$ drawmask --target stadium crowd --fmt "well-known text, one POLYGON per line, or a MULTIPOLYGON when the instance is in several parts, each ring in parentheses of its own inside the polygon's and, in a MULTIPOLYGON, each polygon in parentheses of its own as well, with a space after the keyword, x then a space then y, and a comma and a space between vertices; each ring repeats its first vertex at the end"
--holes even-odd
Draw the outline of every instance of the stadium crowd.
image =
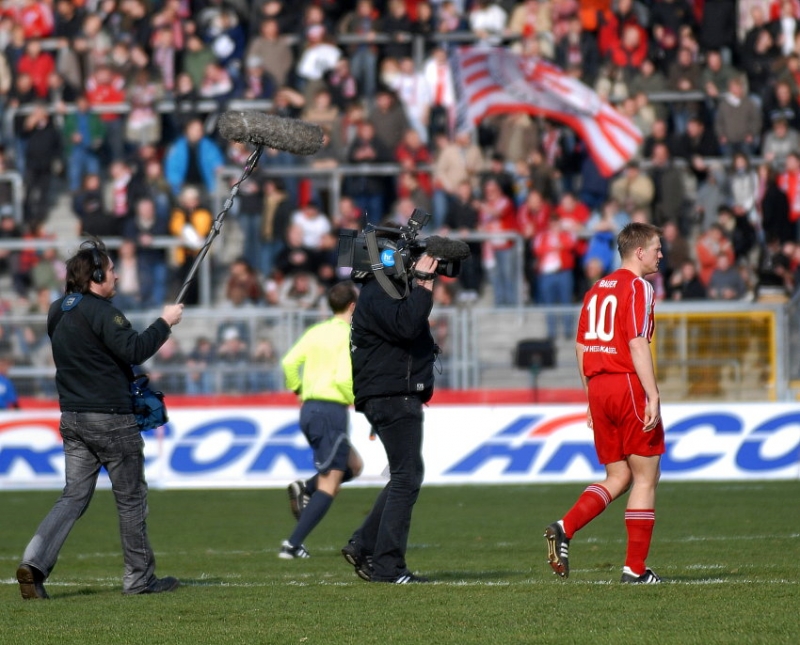
MULTIPOLYGON (((2 0, 0 19, 0 144, 0 240, 49 238, 56 197, 68 193, 81 234, 123 238, 116 256, 120 304, 129 311, 160 306, 181 283, 214 219, 212 198, 224 167, 238 168, 251 151, 216 135, 216 119, 234 101, 249 101, 276 114, 318 123, 326 133, 323 148, 309 159, 270 149, 239 193, 232 216, 241 244, 230 258, 213 258, 224 278, 217 299, 231 306, 318 308, 325 288, 343 277, 336 270, 336 232, 391 217, 402 224, 416 206, 433 214, 428 231, 467 237, 474 253, 457 280, 438 280, 435 299, 441 304, 546 305, 576 303, 594 280, 615 268, 615 234, 629 221, 648 221, 664 227, 664 260, 653 280, 658 298, 736 300, 771 294, 790 297, 800 283, 800 0, 428 0, 42 0, 2 0), (476 43, 507 46, 523 54, 547 58, 597 91, 636 124, 644 136, 638 155, 614 177, 603 177, 583 143, 564 124, 520 112, 492 116, 468 133, 457 129, 456 91, 447 55, 453 47, 476 43), (2 180, 16 171, 23 178, 23 212, 15 212, 11 183, 2 180), (331 192, 324 171, 347 169, 339 192, 331 192), (374 164, 398 164, 394 175, 374 174, 374 164), (153 244, 163 235, 181 242, 170 249, 153 244), (514 238, 522 239, 522 259, 514 238)), ((62 288, 64 267, 56 251, 0 249, 0 277, 13 287, 0 295, 0 311, 38 311, 62 288)), ((222 350, 221 338, 203 338, 210 356, 222 350)), ((0 324, 0 342, 8 344, 12 334, 0 324)), ((27 347, 17 341, 11 349, 21 358, 27 347)), ((197 292, 188 293, 186 304, 197 303, 197 292)), ((31 330, 29 344, 41 342, 31 330)))

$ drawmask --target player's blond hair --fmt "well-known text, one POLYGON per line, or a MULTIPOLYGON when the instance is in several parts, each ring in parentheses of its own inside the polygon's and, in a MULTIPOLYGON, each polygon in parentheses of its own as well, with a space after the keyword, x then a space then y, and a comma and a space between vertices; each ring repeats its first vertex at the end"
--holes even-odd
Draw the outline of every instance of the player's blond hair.
POLYGON ((617 241, 620 257, 624 259, 634 252, 638 248, 647 246, 654 236, 661 237, 663 233, 662 229, 650 223, 635 222, 627 225, 622 229, 618 235, 617 241))

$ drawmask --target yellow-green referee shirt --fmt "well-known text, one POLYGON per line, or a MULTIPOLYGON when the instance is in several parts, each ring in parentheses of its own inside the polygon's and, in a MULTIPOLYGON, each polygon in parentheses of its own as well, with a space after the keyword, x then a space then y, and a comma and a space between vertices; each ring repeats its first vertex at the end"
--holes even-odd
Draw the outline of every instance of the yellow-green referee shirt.
POLYGON ((308 329, 283 358, 282 363, 287 388, 300 394, 301 400, 323 400, 349 405, 354 402, 350 348, 350 324, 340 319, 333 317, 308 329))

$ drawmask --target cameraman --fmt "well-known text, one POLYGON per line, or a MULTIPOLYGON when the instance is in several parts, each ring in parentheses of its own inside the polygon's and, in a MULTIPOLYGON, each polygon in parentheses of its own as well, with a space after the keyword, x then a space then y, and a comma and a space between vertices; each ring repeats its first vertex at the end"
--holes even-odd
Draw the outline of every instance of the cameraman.
POLYGON ((144 444, 133 411, 130 389, 131 365, 141 363, 153 356, 170 335, 170 328, 182 320, 183 304, 165 305, 160 317, 141 333, 136 332, 122 313, 111 304, 117 281, 114 264, 101 242, 85 242, 67 264, 65 296, 51 304, 46 329, 51 340, 61 412, 60 431, 63 441, 66 485, 61 496, 39 526, 27 547, 16 573, 23 599, 45 599, 49 597, 43 584, 55 566, 60 551, 74 524, 85 512, 92 498, 101 466, 107 470, 117 507, 125 567, 122 590, 126 594, 156 593, 174 590, 180 583, 173 577, 156 578, 155 559, 147 534, 147 487, 144 474, 144 444))
POLYGON ((384 446, 389 464, 390 481, 378 496, 370 513, 342 550, 345 559, 354 566, 359 577, 370 581, 402 584, 428 581, 413 574, 406 565, 405 556, 413 506, 417 499, 424 473, 422 456, 423 406, 433 394, 433 368, 436 350, 428 319, 433 303, 433 281, 438 261, 425 253, 418 260, 412 272, 416 279, 405 299, 394 299, 386 293, 373 274, 368 274, 354 311, 351 330, 351 343, 355 408, 364 414, 384 446))

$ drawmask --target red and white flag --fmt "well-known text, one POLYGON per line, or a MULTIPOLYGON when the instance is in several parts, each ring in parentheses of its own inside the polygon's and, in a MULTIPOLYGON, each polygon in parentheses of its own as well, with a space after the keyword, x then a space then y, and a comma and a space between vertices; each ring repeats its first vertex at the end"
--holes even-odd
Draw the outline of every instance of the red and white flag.
POLYGON ((611 176, 621 169, 634 155, 642 139, 642 134, 632 122, 599 97, 593 90, 581 82, 567 75, 558 67, 537 57, 524 57, 502 48, 467 47, 455 51, 453 66, 459 92, 459 111, 461 118, 475 126, 485 117, 495 114, 519 112, 545 116, 568 126, 583 140, 603 176, 611 176))

